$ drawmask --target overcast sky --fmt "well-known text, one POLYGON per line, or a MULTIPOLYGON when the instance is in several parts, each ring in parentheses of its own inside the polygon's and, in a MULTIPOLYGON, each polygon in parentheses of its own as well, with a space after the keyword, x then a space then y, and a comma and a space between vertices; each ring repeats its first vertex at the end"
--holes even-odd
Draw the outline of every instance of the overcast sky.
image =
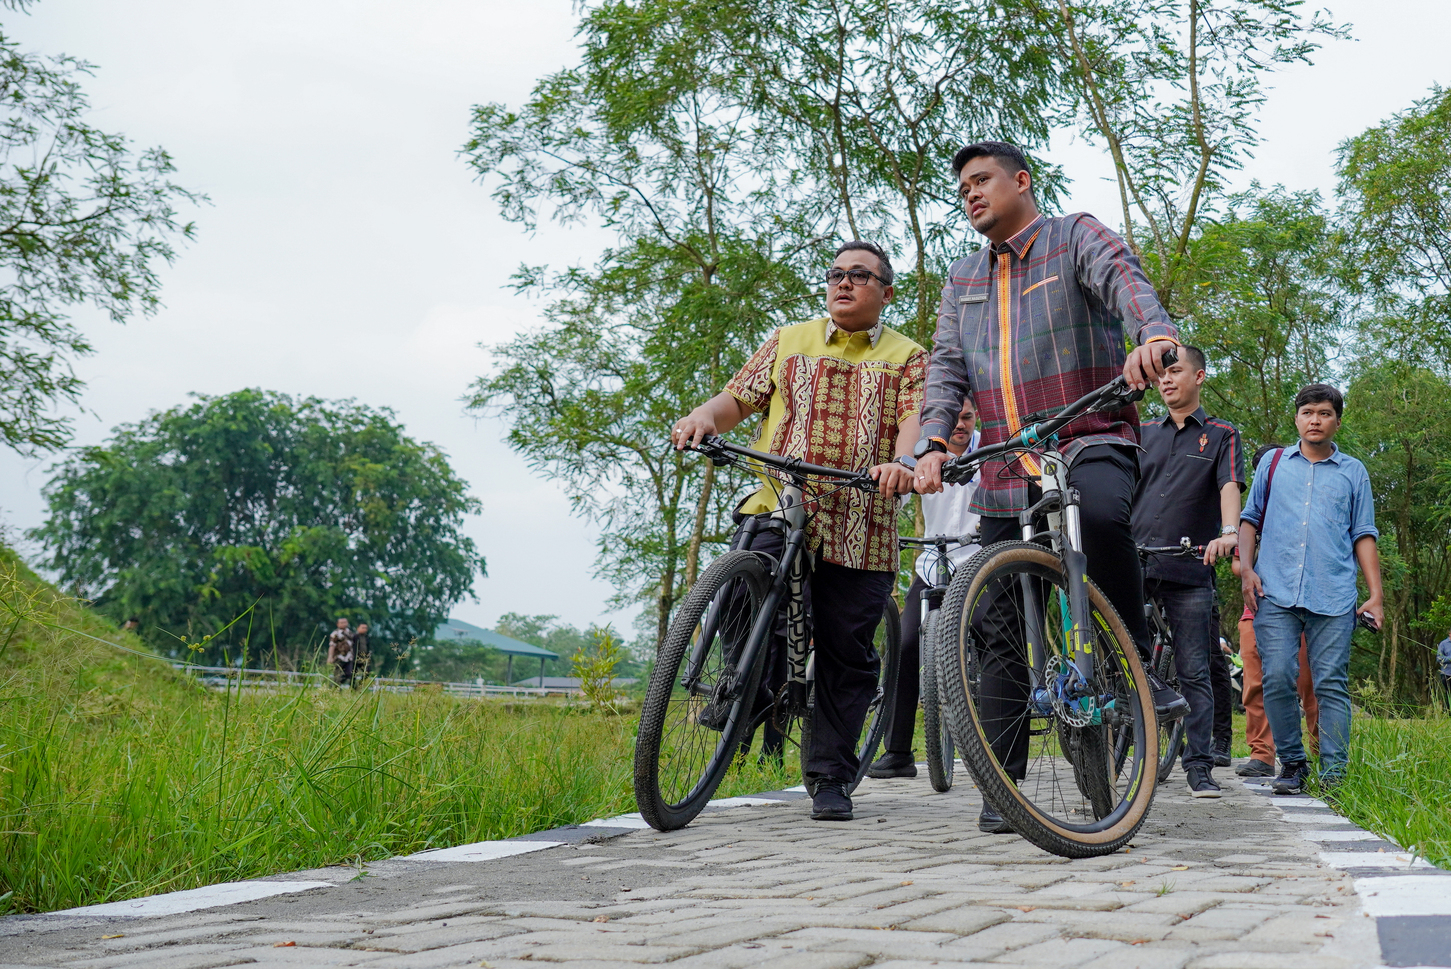
MULTIPOLYGON (((194 213, 199 235, 164 275, 164 309, 120 327, 85 311, 75 314, 98 351, 78 366, 88 385, 76 443, 99 444, 114 426, 181 403, 189 392, 224 393, 250 386, 391 407, 413 436, 439 444, 484 506, 467 528, 487 557, 489 574, 453 615, 489 627, 505 612, 554 613, 577 626, 607 618, 628 627, 629 617, 606 614, 607 586, 591 577, 595 532, 570 514, 561 491, 530 472, 501 442, 502 424, 465 415, 458 400, 489 360, 475 345, 499 342, 538 321, 539 305, 502 288, 518 264, 591 262, 609 238, 595 229, 546 227, 532 238, 502 219, 455 152, 467 137, 470 105, 486 101, 521 102, 535 79, 574 61, 574 15, 571 0, 410 0, 252 0, 243 4, 173 0, 41 0, 29 17, 3 11, 5 32, 31 50, 76 55, 99 66, 86 86, 95 108, 92 123, 173 153, 180 183, 210 195, 213 204, 194 213)), ((1311 66, 1280 74, 1263 116, 1265 142, 1244 177, 1333 193, 1332 152, 1337 144, 1451 79, 1451 4, 1443 0, 1340 1, 1330 9, 1353 24, 1357 41, 1332 43, 1311 66)), ((1098 149, 1066 137, 1048 154, 1074 177, 1066 206, 1120 222, 1108 161, 1098 149)), ((13 531, 40 523, 49 464, 0 453, 0 514, 13 531)))

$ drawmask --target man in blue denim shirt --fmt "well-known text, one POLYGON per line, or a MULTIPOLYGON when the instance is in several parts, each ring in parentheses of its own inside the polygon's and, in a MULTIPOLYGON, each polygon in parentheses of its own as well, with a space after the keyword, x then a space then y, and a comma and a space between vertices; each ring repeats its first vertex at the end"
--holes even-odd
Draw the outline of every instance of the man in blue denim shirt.
POLYGON ((1370 480, 1363 463, 1339 451, 1333 442, 1343 414, 1343 395, 1328 384, 1311 384, 1294 398, 1299 446, 1262 457, 1241 517, 1239 547, 1254 550, 1257 536, 1264 532, 1257 560, 1241 574, 1245 605, 1254 615, 1254 633, 1263 668, 1264 706, 1283 769, 1270 785, 1275 794, 1300 794, 1309 778, 1308 760, 1302 745, 1297 691, 1299 640, 1305 634, 1314 689, 1320 705, 1320 783, 1330 787, 1342 779, 1346 768, 1351 716, 1348 688, 1350 644, 1358 614, 1368 614, 1377 630, 1385 619, 1370 480), (1357 608, 1356 564, 1365 578, 1370 597, 1357 608))

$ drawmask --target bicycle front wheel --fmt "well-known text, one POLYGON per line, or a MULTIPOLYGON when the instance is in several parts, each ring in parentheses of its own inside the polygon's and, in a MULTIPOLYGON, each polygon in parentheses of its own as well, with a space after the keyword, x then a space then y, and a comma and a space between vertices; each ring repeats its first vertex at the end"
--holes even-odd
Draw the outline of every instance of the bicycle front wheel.
MULTIPOLYGON (((894 599, 889 595, 881 621, 874 632, 873 644, 879 660, 878 683, 868 708, 857 749, 858 769, 848 788, 848 793, 852 793, 865 777, 890 724, 900 668, 900 640, 901 628, 900 613, 894 599)), ((812 728, 815 700, 814 681, 809 688, 807 710, 801 720, 800 733, 800 754, 803 777, 810 793, 811 783, 805 777, 812 744, 812 728)))
POLYGON ((1060 700, 1051 686, 1058 676, 1071 673, 1067 584, 1062 561, 1044 546, 1023 542, 1002 542, 983 550, 955 574, 944 603, 937 643, 941 652, 942 690, 946 701, 952 735, 985 798, 1022 836, 1045 850, 1069 858, 1112 853, 1125 845, 1145 820, 1154 794, 1158 752, 1158 735, 1150 687, 1136 649, 1120 617, 1095 585, 1089 583, 1090 629, 1084 632, 1095 661, 1090 695, 1081 702, 1060 700), (1124 741, 1122 767, 1115 756, 1116 739, 1124 741), (1032 682, 1050 684, 1049 690, 1032 694, 1032 682))
POLYGON ((747 646, 766 597, 770 576, 758 556, 738 549, 721 557, 703 573, 677 613, 658 652, 641 713, 634 758, 634 792, 643 819, 662 832, 686 826, 705 807, 731 765, 736 750, 750 722, 751 710, 766 657, 762 648, 750 668, 738 679, 736 665, 747 646))
POLYGON ((936 640, 940 624, 940 609, 930 611, 920 633, 921 667, 921 698, 923 713, 924 744, 930 782, 935 791, 944 793, 952 788, 954 774, 955 748, 938 687, 942 675, 939 671, 939 651, 936 640))

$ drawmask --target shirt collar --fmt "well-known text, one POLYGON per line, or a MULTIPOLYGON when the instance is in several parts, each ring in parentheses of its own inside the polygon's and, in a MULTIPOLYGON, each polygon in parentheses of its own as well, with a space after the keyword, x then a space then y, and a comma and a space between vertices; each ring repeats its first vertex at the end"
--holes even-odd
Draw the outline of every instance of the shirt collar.
MULTIPOLYGON (((825 332, 825 342, 829 345, 838 332, 844 334, 848 342, 855 333, 843 330, 828 316, 825 332)), ((856 331, 863 332, 867 335, 872 348, 876 347, 880 339, 883 328, 881 320, 867 331, 856 331)))
MULTIPOLYGON (((1339 464, 1340 452, 1337 444, 1332 441, 1332 454, 1323 460, 1333 463, 1339 464)), ((1286 449, 1290 452, 1285 457, 1300 457, 1302 460, 1309 461, 1302 453, 1300 444, 1298 441, 1293 448, 1286 449)))
MULTIPOLYGON (((1191 420, 1202 426, 1207 425, 1207 416, 1201 406, 1186 417, 1186 424, 1191 420)), ((1160 423, 1165 426, 1172 424, 1173 422, 1172 414, 1166 414, 1160 423)))
POLYGON ((990 248, 995 255, 1011 250, 1020 260, 1024 259, 1033 241, 1046 220, 1041 214, 1013 236, 1004 242, 991 244, 990 248))

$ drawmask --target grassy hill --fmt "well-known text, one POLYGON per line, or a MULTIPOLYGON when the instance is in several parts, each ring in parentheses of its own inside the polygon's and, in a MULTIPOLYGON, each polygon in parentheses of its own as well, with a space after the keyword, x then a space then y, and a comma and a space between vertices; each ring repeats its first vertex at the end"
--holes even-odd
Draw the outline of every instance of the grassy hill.
MULTIPOLYGON (((634 809, 629 779, 634 721, 549 702, 484 702, 454 699, 429 690, 403 695, 302 689, 280 694, 225 694, 205 691, 156 657, 125 652, 117 645, 145 653, 141 643, 40 581, 8 549, 0 548, 0 901, 0 913, 46 911, 331 864, 355 863, 429 848, 505 837, 634 809)), ((765 778, 741 777, 738 786, 758 791, 765 778)))

